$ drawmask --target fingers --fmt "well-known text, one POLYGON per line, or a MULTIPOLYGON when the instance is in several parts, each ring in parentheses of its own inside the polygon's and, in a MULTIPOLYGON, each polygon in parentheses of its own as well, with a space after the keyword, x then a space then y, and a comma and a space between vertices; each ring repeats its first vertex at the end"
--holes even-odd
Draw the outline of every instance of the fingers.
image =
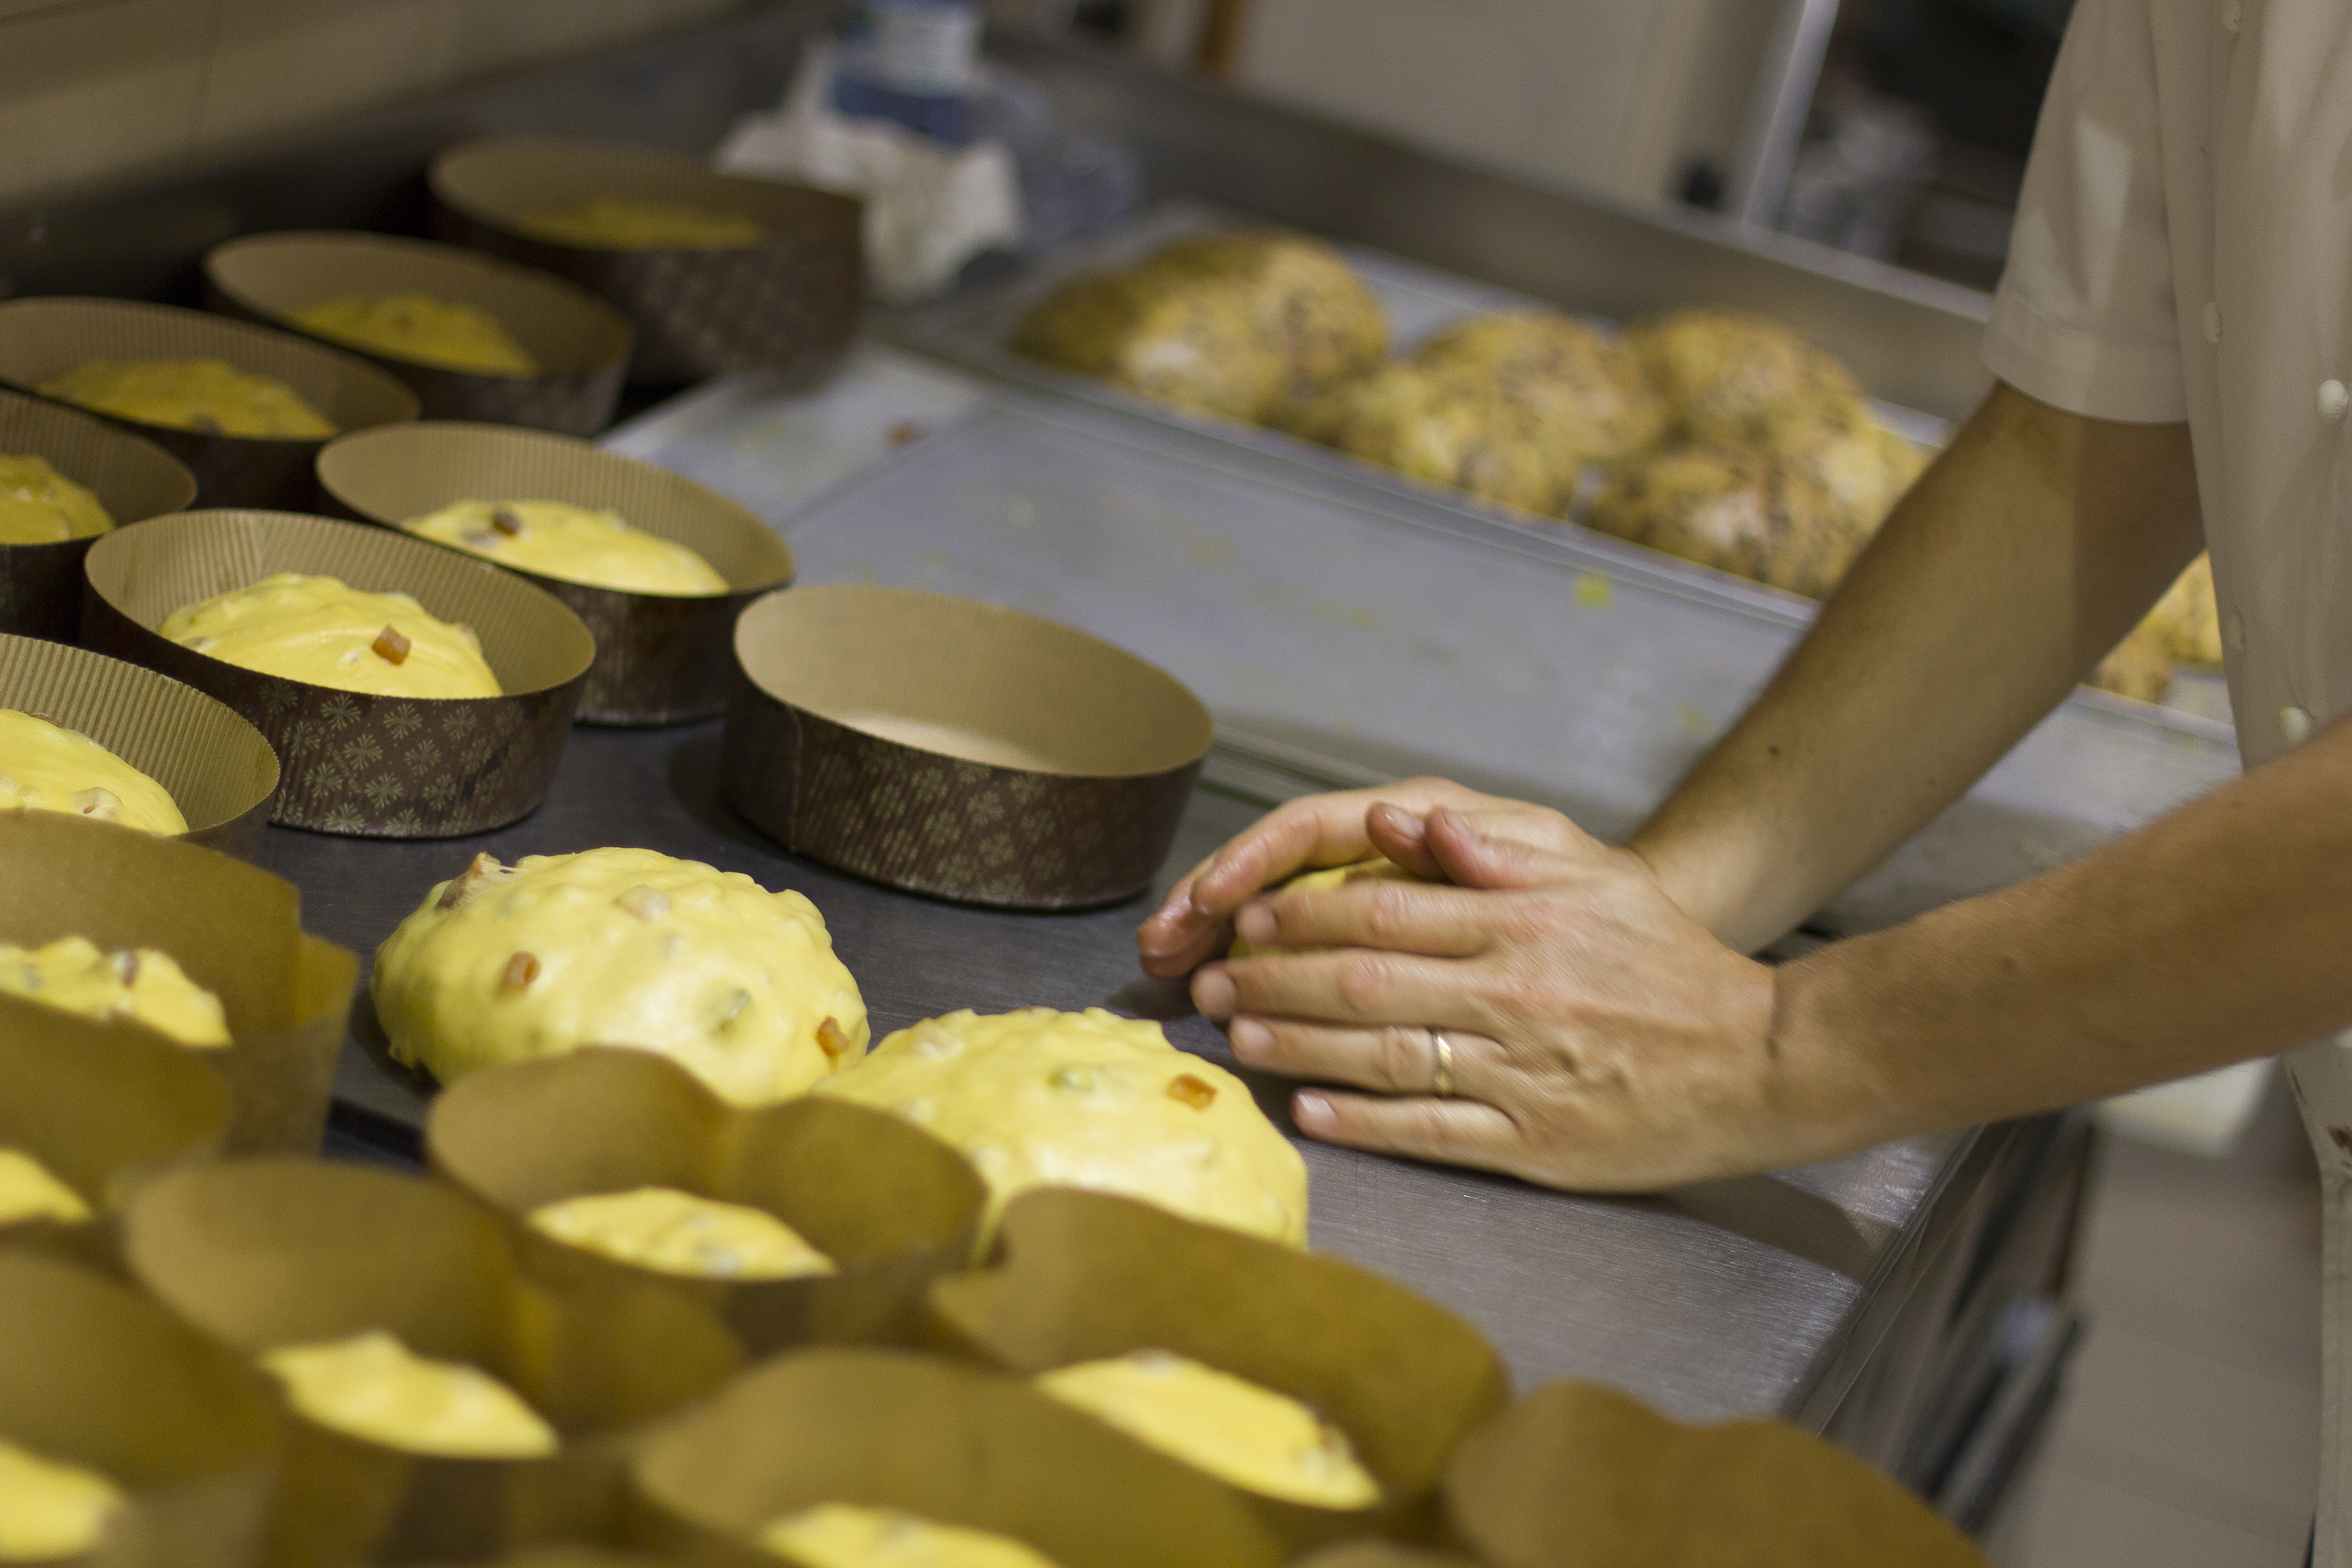
MULTIPOLYGON (((1250 1016, 1234 1017, 1227 1034, 1234 1055, 1243 1063, 1291 1077, 1345 1084, 1391 1094, 1425 1095, 1433 1092, 1437 1078, 1437 1053, 1430 1028, 1416 1025, 1356 1028, 1250 1016)), ((1502 1047, 1492 1038, 1465 1030, 1445 1030, 1453 1058, 1454 1092, 1468 1099, 1492 1099, 1502 1086, 1502 1047)))
POLYGON ((1377 1152, 1497 1170, 1510 1170, 1522 1162, 1517 1126, 1503 1112, 1478 1100, 1420 1096, 1394 1099, 1305 1089, 1292 1097, 1293 1118, 1301 1132, 1321 1141, 1377 1152))
POLYGON ((1455 960, 1357 948, 1308 953, 1286 952, 1207 963, 1194 974, 1191 992, 1197 1008, 1218 1022, 1241 1015, 1316 1019, 1330 1023, 1365 1025, 1406 1024, 1496 1033, 1499 1011, 1486 1005, 1485 978, 1476 970, 1455 960))
POLYGON ((1366 813, 1367 838, 1372 847, 1391 861, 1418 876, 1433 880, 1443 879, 1443 872, 1427 845, 1423 816, 1389 801, 1375 803, 1366 813))
POLYGON ((1445 806, 1431 811, 1423 826, 1429 853, 1446 879, 1465 888, 1488 889, 1530 887, 1559 881, 1608 855, 1607 847, 1562 819, 1548 825, 1549 843, 1530 842, 1517 823, 1494 821, 1445 806))
POLYGON ((1234 929, 1250 943, 1262 948, 1360 947, 1447 957, 1472 956, 1492 946, 1491 923, 1506 910, 1504 901, 1451 886, 1362 878, 1335 888, 1276 893, 1250 901, 1235 917, 1234 929))

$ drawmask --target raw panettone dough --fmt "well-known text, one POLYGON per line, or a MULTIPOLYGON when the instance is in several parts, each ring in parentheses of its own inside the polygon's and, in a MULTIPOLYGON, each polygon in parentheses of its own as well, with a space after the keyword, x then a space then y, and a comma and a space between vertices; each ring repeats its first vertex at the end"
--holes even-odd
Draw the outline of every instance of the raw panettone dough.
POLYGON ((375 1444, 415 1454, 468 1458, 527 1458, 552 1455, 560 1445, 556 1435, 542 1417, 502 1382, 474 1366, 416 1355, 391 1333, 373 1330, 341 1341, 280 1347, 260 1356, 261 1365, 285 1384, 293 1409, 317 1424, 375 1444))
POLYGON ((810 1568, 1055 1568, 1049 1561, 1029 1546, 999 1534, 965 1527, 939 1524, 901 1510, 843 1504, 823 1504, 771 1523, 761 1534, 760 1545, 810 1568))
POLYGON ((195 432, 254 438, 320 440, 338 434, 337 427, 289 385, 272 377, 239 370, 223 362, 208 360, 100 361, 87 362, 38 387, 42 394, 124 419, 195 432))
POLYGON ((49 543, 105 533, 114 526, 113 521, 93 492, 63 476, 39 456, 0 454, 0 544, 49 543))
POLYGON ((123 1491, 103 1475, 79 1466, 48 1458, 0 1436, 0 1563, 43 1563, 78 1556, 97 1548, 110 1516, 126 1501, 123 1491))
POLYGON ((558 1241, 638 1267, 686 1277, 721 1279, 772 1279, 835 1273, 833 1262, 772 1214, 749 1205, 720 1201, 671 1188, 648 1186, 624 1192, 582 1195, 543 1205, 530 1213, 530 1226, 558 1241))
POLYGON ((279 573, 252 585, 173 610, 156 630, 164 637, 226 662, 305 683, 368 694, 424 699, 482 698, 501 695, 498 680, 484 659, 472 628, 442 621, 405 593, 373 593, 351 587, 333 576, 279 573))
POLYGON ((816 1090, 895 1111, 962 1151, 989 1184, 992 1217, 1014 1194, 1039 1185, 1066 1185, 1126 1194, 1194 1218, 1303 1247, 1307 1232, 1307 1174, 1301 1155, 1259 1110, 1245 1084, 1220 1067, 1170 1047, 1156 1022, 1123 1018, 1101 1008, 1069 1014, 1040 1006, 996 1016, 961 1011, 919 1023, 885 1038, 863 1062, 819 1084, 816 1090))
POLYGON ((1550 447, 1580 460, 1611 461, 1648 445, 1663 432, 1667 411, 1633 353, 1622 342, 1604 338, 1581 321, 1557 312, 1535 311, 1519 314, 1478 316, 1433 335, 1415 351, 1412 362, 1424 369, 1487 384, 1533 412, 1550 447))
POLYGON ((1387 468, 1414 480, 1462 490, 1476 499, 1545 515, 1556 515, 1565 508, 1587 453, 1552 441, 1538 411, 1489 381, 1411 363, 1394 363, 1327 391, 1297 408, 1285 423, 1293 433, 1387 468))
MULTIPOLYGON (((1363 861, 1300 873, 1283 883, 1282 891, 1306 891, 1329 889, 1361 880, 1419 881, 1424 879, 1383 857, 1376 857, 1363 861)), ((1228 957, 1245 958, 1274 951, 1294 952, 1298 950, 1260 948, 1237 938, 1230 946, 1228 957)))
POLYGON ((91 1211, 82 1198, 31 1154, 0 1145, 0 1227, 40 1219, 72 1225, 89 1219, 91 1211))
POLYGON ((402 293, 383 296, 346 298, 320 302, 294 313, 293 321, 309 331, 387 356, 436 367, 485 375, 527 377, 538 374, 539 365, 491 311, 478 306, 418 293, 402 293))
POLYGON ((1835 587, 1871 531, 1830 494, 1750 447, 1688 445, 1664 447, 1615 471, 1595 499, 1590 519, 1594 528, 1677 557, 1811 598, 1823 598, 1835 587))
POLYGON ((709 595, 727 593, 729 583, 698 552, 677 542, 633 527, 616 512, 546 500, 479 501, 469 499, 402 523, 403 529, 518 569, 579 583, 628 592, 669 595, 709 595))
POLYGON ((1843 365, 1780 323, 1765 316, 1718 309, 1696 308, 1670 311, 1635 322, 1626 339, 1685 437, 1701 442, 1736 438, 1730 429, 1780 405, 1823 394, 1855 394, 1854 383, 1843 365))
POLYGON ((522 858, 510 867, 479 855, 461 876, 435 887, 379 949, 370 987, 394 1055, 447 1082, 478 1068, 561 1054, 589 1043, 639 1047, 671 1057, 734 1104, 761 1104, 796 1095, 859 1056, 869 1037, 866 1009, 855 981, 835 953, 821 913, 798 891, 766 891, 749 877, 641 849, 618 847, 522 858))
POLYGON ((2200 554, 2158 601, 2147 618, 2156 624, 2171 660, 2200 668, 2219 669, 2224 661, 2219 614, 2210 555, 2200 554))
POLYGON ((189 825, 163 786, 88 737, 36 715, 0 708, 0 810, 24 808, 71 813, 163 835, 185 834, 189 825))
POLYGON ((1303 1402, 1162 1349, 1142 1351, 1048 1371, 1035 1380, 1041 1391, 1097 1417, 1149 1446, 1248 1491, 1311 1507, 1339 1510, 1368 1508, 1381 1501, 1381 1487, 1357 1458, 1348 1437, 1303 1402))
POLYGON ((1298 399, 1332 382, 1367 372, 1381 363, 1387 353, 1390 330, 1378 299, 1329 245, 1306 237, 1266 229, 1208 234, 1177 241, 1158 252, 1139 271, 1145 283, 1173 288, 1230 288, 1237 293, 1259 340, 1273 347, 1286 366, 1285 401, 1298 399))
POLYGON ((523 215, 515 226, 532 237, 578 247, 615 249, 722 249, 759 245, 765 234, 761 225, 749 217, 679 203, 600 196, 523 215))
POLYGON ((209 1048, 231 1044, 219 998, 190 979, 168 953, 146 947, 108 952, 76 935, 31 950, 0 942, 0 990, 56 1009, 101 1020, 131 1019, 187 1047, 209 1048))
POLYGON ((1213 283, 1192 285, 1126 273, 1104 273, 1074 279, 1038 306, 1021 322, 1012 344, 1013 352, 1118 385, 1148 399, 1182 409, 1254 423, 1267 416, 1285 397, 1289 372, 1278 346, 1262 334, 1247 300, 1234 287, 1213 283))

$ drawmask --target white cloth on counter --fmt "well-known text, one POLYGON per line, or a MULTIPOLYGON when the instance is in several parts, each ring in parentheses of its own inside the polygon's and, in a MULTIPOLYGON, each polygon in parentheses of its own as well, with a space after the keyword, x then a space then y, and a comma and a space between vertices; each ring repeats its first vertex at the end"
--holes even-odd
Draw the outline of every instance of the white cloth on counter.
POLYGON ((944 292, 965 263, 987 248, 1017 247, 1023 237, 1023 207, 1014 160, 1003 143, 991 141, 951 149, 887 121, 845 118, 831 108, 832 47, 812 44, 781 109, 740 118, 714 155, 717 166, 728 173, 787 179, 861 197, 866 203, 863 238, 870 291, 888 304, 908 305, 944 292))

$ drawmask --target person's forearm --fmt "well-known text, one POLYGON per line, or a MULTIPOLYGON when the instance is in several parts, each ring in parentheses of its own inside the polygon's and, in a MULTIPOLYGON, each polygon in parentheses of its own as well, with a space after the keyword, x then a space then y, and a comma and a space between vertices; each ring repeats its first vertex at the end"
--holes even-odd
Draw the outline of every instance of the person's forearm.
POLYGON ((2290 754, 2074 864, 2019 886, 1955 904, 1886 931, 1838 942, 1776 972, 1772 1055, 1786 1109, 1846 1144, 2063 1105, 2292 1047, 2352 1023, 2352 726, 2336 725, 2290 754))
POLYGON ((1766 691, 1630 842, 1679 905, 1734 947, 1752 950, 1785 931, 1950 804, 2050 710, 2135 622, 2194 554, 2200 536, 2192 461, 2185 426, 2124 426, 2070 416, 1999 386, 1898 509, 1766 691))

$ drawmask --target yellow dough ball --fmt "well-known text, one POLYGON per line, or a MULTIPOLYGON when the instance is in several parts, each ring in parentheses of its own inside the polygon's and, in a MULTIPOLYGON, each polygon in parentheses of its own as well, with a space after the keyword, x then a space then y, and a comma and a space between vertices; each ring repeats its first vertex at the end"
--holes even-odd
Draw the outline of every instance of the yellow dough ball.
POLYGON ((442 621, 404 593, 373 593, 353 588, 331 576, 280 573, 248 586, 173 610, 157 629, 163 637, 231 664, 309 684, 369 694, 424 699, 482 698, 501 695, 472 628, 442 621))
POLYGON ((615 511, 595 510, 556 501, 513 500, 496 502, 463 500, 400 524, 404 530, 511 567, 564 580, 627 592, 679 596, 725 594, 730 584, 700 554, 680 542, 633 527, 615 511))
POLYGON ((88 1220, 92 1213, 82 1198, 28 1152, 0 1146, 0 1226, 43 1219, 72 1225, 88 1220))
POLYGON ((836 1273, 834 1263, 781 1220, 763 1210, 664 1187, 645 1187, 625 1192, 582 1195, 541 1205, 529 1215, 530 1225, 552 1239, 628 1264, 679 1276, 719 1279, 773 1279, 836 1273))
POLYGON ((1260 1111, 1244 1083, 1222 1068, 1169 1046, 1158 1024, 1094 1009, 1074 1014, 1040 1007, 995 1016, 961 1011, 916 1024, 884 1039, 865 1060, 818 1085, 817 1090, 896 1112, 963 1152, 990 1186, 991 1219, 1017 1193, 1040 1185, 1071 1186, 1118 1194, 1153 1203, 1189 1217, 1303 1247, 1307 1233, 1307 1176, 1302 1156, 1260 1111))
MULTIPOLYGON (((1325 889, 1364 879, 1419 882, 1424 879, 1381 856, 1368 860, 1302 873, 1285 881, 1280 891, 1325 889)), ((1238 938, 1230 946, 1228 956, 1241 959, 1276 951, 1293 952, 1301 950, 1260 948, 1238 938)))
POLYGON ((2147 621, 2153 622, 2171 660, 2200 668, 2219 669, 2224 662, 2218 606, 2210 555, 2200 555, 2151 609, 2147 621))
POLYGON ((1573 318, 1547 310, 1512 315, 1475 317, 1426 339, 1412 357, 1415 366, 1484 382, 1534 413, 1553 448, 1594 461, 1610 461, 1656 440, 1666 422, 1666 409, 1631 350, 1573 318))
POLYGON ((1556 515, 1564 509, 1588 452, 1561 444, 1533 406, 1510 395, 1489 381, 1402 362, 1341 384, 1297 408, 1286 425, 1293 433, 1394 470, 1409 479, 1461 490, 1480 500, 1544 515, 1556 515))
POLYGON ((1035 1379, 1038 1388, 1057 1400, 1082 1409, 1147 1445, 1237 1487, 1265 1496, 1313 1507, 1339 1510, 1367 1508, 1381 1500, 1381 1487, 1358 1458, 1346 1435, 1296 1399, 1167 1351, 1146 1350, 1049 1371, 1035 1379))
POLYGON ((38 716, 12 710, 0 710, 0 810, 24 808, 71 813, 163 835, 184 835, 189 827, 175 802, 162 785, 89 738, 38 716))
POLYGON ((2150 703, 2162 703, 2173 679, 2167 628, 2152 620, 2144 620, 2129 633, 2097 665, 2084 684, 2118 695, 2150 703))
POLYGON ((1687 438, 1715 442, 1729 438, 1726 428, 1785 403, 1822 394, 1855 394, 1853 379, 1840 363, 1778 321, 1756 313, 1699 307, 1671 311, 1635 322, 1626 341, 1687 438))
POLYGON ((49 543, 101 534, 115 526, 113 521, 93 492, 63 476, 39 456, 0 454, 0 544, 49 543))
POLYGON ((821 912, 797 891, 767 891, 748 877, 643 849, 616 847, 521 859, 510 867, 479 855, 461 876, 435 887, 379 949, 370 987, 394 1055, 447 1082, 478 1068, 564 1053, 589 1043, 637 1047, 668 1056, 734 1104, 762 1104, 796 1095, 857 1057, 869 1037, 866 1008, 854 979, 835 953, 821 912))
POLYGON ((474 1366, 416 1355, 390 1333, 373 1330, 342 1341, 281 1347, 260 1356, 261 1365, 285 1384, 293 1409, 317 1424, 389 1448, 437 1457, 476 1458, 527 1458, 552 1455, 560 1446, 557 1436, 541 1416, 502 1382, 474 1366))
POLYGON ((125 1504, 125 1495, 113 1482, 94 1470, 45 1458, 0 1436, 0 1563, 40 1563, 78 1556, 96 1549, 110 1516, 125 1504))
POLYGON ((515 226, 531 237, 584 247, 620 249, 737 249, 760 244, 765 236, 762 226, 750 217, 677 203, 602 196, 525 214, 515 226))
POLYGON ((89 361, 38 387, 47 395, 128 420, 202 433, 252 438, 322 440, 337 434, 339 429, 289 384, 269 376, 238 370, 225 363, 208 360, 116 362, 89 361))
POLYGON ((1263 419, 1282 405, 1287 394, 1289 368, 1278 346, 1265 338, 1244 289, 1230 281, 1149 279, 1128 273, 1104 273, 1075 279, 1034 308, 1017 327, 1011 347, 1018 353, 1119 386, 1139 396, 1177 408, 1247 422, 1263 419))
POLYGON ((1237 289, 1260 341, 1277 352, 1287 369, 1285 400, 1296 401, 1333 382, 1371 370, 1387 353, 1389 329, 1380 300, 1331 246, 1308 237, 1280 232, 1245 230, 1202 235, 1177 241, 1154 255, 1136 274, 1148 286, 1162 282, 1175 286, 1229 285, 1237 289))
POLYGON ((292 321, 309 331, 384 355, 441 368, 488 375, 527 377, 538 374, 539 364, 488 310, 465 302, 446 300, 417 292, 383 296, 339 299, 313 305, 295 313, 292 321))
POLYGON ((904 1511, 842 1504, 823 1504, 774 1521, 761 1533, 760 1545, 810 1568, 1054 1568, 1054 1563, 1032 1548, 1004 1536, 967 1527, 941 1525, 904 1511))
POLYGON ((75 935, 31 950, 0 942, 0 991, 61 1011, 101 1020, 131 1019, 185 1047, 209 1048, 231 1044, 221 1003, 215 995, 193 982, 168 953, 149 947, 106 952, 86 939, 75 935))

